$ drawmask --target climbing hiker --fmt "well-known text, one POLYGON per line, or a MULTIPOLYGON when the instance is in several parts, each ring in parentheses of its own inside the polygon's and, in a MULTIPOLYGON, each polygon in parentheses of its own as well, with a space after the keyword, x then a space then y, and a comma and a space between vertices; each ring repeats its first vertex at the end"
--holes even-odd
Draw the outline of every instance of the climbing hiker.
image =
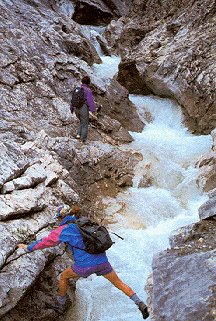
POLYGON ((70 207, 65 204, 58 208, 56 216, 59 226, 50 232, 48 236, 27 245, 25 244, 18 244, 19 248, 24 249, 29 252, 55 246, 63 242, 68 245, 73 254, 74 262, 72 266, 67 268, 61 273, 59 283, 59 289, 56 301, 52 306, 52 308, 60 313, 65 311, 67 303, 67 291, 69 284, 69 278, 78 279, 81 277, 86 278, 94 273, 98 276, 102 276, 108 280, 117 288, 129 297, 138 307, 141 312, 144 319, 148 318, 149 315, 147 307, 144 303, 130 287, 121 281, 109 262, 105 252, 98 254, 90 254, 84 250, 85 247, 82 235, 78 227, 75 223, 81 216, 81 208, 76 204, 70 207))
POLYGON ((82 78, 82 82, 81 87, 77 87, 74 91, 72 95, 71 104, 70 108, 72 113, 75 109, 75 113, 80 123, 78 128, 76 137, 77 139, 81 139, 82 142, 85 142, 87 138, 88 132, 89 116, 89 112, 94 113, 96 109, 91 89, 90 90, 89 86, 91 82, 89 76, 85 76, 82 78))

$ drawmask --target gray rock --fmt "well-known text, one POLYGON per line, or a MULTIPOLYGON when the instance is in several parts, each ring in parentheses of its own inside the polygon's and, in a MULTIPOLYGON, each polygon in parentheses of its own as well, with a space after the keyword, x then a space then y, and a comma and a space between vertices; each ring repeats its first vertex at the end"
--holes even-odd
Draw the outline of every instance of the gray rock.
POLYGON ((199 208, 199 215, 200 219, 204 219, 216 216, 216 195, 213 196, 199 208))
POLYGON ((153 306, 153 320, 158 321, 160 320, 169 321, 177 320, 175 321, 208 321, 213 320, 215 311, 214 308, 214 290, 216 274, 216 266, 215 262, 216 256, 216 251, 194 253, 184 256, 180 256, 176 253, 172 251, 165 251, 156 256, 153 261, 153 292, 152 296, 153 306))
POLYGON ((21 149, 16 143, 10 142, 11 143, 6 142, 4 143, 0 142, 0 151, 1 149, 0 158, 0 189, 6 181, 10 180, 15 177, 19 176, 22 172, 24 172, 29 162, 27 158, 24 154, 21 149))
POLYGON ((32 212, 38 211, 44 208, 45 204, 42 197, 45 191, 44 187, 43 185, 39 185, 36 189, 20 190, 14 191, 10 194, 2 195, 0 195, 0 205, 1 207, 0 220, 5 220, 10 218, 11 217, 17 216, 25 214, 32 212))

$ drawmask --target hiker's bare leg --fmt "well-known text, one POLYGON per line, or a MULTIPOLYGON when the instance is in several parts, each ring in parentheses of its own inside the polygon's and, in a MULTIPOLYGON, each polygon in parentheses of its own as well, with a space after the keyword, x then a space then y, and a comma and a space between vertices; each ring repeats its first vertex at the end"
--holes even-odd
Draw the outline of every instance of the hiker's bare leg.
POLYGON ((115 271, 113 271, 105 275, 102 275, 107 279, 116 287, 124 293, 129 297, 131 297, 134 293, 134 292, 131 288, 121 281, 121 280, 118 276, 115 271))
POLYGON ((60 278, 59 285, 59 289, 58 294, 61 296, 65 296, 67 292, 68 288, 69 279, 71 278, 73 279, 77 279, 80 277, 70 268, 72 267, 70 267, 66 269, 61 273, 60 278))
POLYGON ((104 275, 103 276, 107 279, 116 287, 124 293, 137 305, 139 309, 142 314, 143 318, 144 319, 148 318, 149 314, 147 307, 144 303, 144 302, 140 300, 140 299, 132 289, 122 282, 114 271, 111 272, 111 273, 104 275))

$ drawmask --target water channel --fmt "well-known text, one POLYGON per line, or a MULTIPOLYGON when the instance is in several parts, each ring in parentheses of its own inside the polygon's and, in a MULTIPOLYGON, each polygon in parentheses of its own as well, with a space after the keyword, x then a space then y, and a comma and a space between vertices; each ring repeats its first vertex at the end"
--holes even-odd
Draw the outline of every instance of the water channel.
MULTIPOLYGON (((198 221, 198 208, 208 198, 196 184, 198 170, 195 166, 197 159, 211 149, 212 140, 210 135, 202 136, 194 136, 184 127, 181 109, 174 101, 153 96, 144 96, 130 95, 129 98, 136 106, 141 119, 146 119, 146 114, 152 119, 146 125, 141 133, 131 132, 134 141, 127 145, 121 145, 121 149, 128 149, 142 153, 143 159, 136 167, 132 187, 128 188, 125 192, 119 193, 115 199, 107 198, 103 200, 107 215, 114 223, 110 225, 111 230, 125 237, 123 241, 114 236, 115 243, 107 253, 111 263, 122 280, 135 290, 137 294, 146 301, 145 284, 150 273, 153 255, 169 247, 169 235, 178 228, 194 222, 198 221), (141 187, 140 183, 143 181, 143 177, 147 177, 151 183, 147 186, 141 187)), ((102 277, 92 276, 86 279, 81 279, 77 282, 76 297, 76 303, 67 316, 66 321, 142 321, 142 317, 135 305, 123 294, 102 277)), ((94 76, 103 79, 105 87, 118 69, 119 57, 104 57, 97 49, 101 56, 103 63, 99 65, 93 65, 94 76)))

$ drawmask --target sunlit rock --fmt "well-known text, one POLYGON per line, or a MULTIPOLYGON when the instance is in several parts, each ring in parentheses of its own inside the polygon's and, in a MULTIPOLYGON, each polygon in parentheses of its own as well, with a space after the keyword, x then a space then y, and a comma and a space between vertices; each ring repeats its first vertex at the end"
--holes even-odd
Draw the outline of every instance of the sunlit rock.
POLYGON ((208 201, 203 204, 199 209, 199 215, 200 219, 205 219, 210 218, 215 216, 216 218, 216 190, 214 190, 214 191, 211 195, 211 196, 208 201))
POLYGON ((12 217, 19 216, 25 214, 26 214, 32 211, 34 212, 42 209, 45 205, 42 197, 44 193, 44 187, 43 185, 39 185, 36 189, 18 190, 13 191, 11 194, 0 195, 1 211, 0 216, 0 220, 5 220, 10 218, 8 217, 12 217))
POLYGON ((27 167, 29 162, 28 160, 17 144, 10 142, 12 143, 0 143, 0 147, 1 151, 0 156, 0 187, 2 187, 3 183, 13 178, 18 176, 20 173, 24 172, 27 167))

